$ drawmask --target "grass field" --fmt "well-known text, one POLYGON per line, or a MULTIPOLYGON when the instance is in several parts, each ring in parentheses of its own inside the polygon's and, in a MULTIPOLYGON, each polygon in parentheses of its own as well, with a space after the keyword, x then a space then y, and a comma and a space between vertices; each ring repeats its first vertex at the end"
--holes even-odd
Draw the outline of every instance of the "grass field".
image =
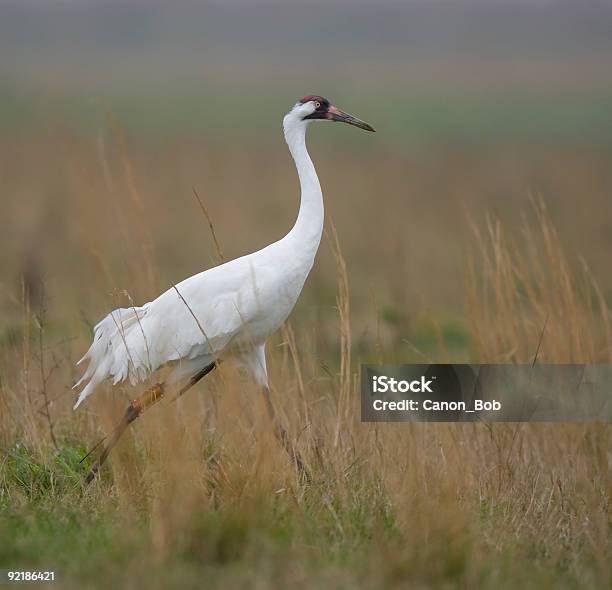
MULTIPOLYGON (((0 143, 3 210, 0 275, 0 568, 56 568, 61 587, 314 588, 606 588, 610 586, 612 464, 610 428, 604 424, 365 424, 359 422, 358 379, 360 362, 531 362, 541 340, 541 362, 611 362, 612 356, 610 249, 611 243, 609 143, 595 136, 589 121, 607 138, 601 104, 578 110, 580 121, 564 119, 571 109, 540 117, 541 129, 528 129, 540 111, 532 106, 499 124, 506 130, 524 121, 520 130, 473 142, 451 132, 454 125, 474 131, 473 119, 487 127, 481 104, 454 111, 423 101, 448 140, 440 142, 415 98, 408 109, 429 139, 425 143, 398 141, 414 128, 409 121, 393 129, 387 106, 377 136, 360 136, 337 126, 313 130, 310 144, 326 196, 328 227, 315 267, 289 324, 268 345, 273 400, 292 439, 308 463, 313 480, 303 481, 273 437, 260 392, 227 364, 177 404, 162 403, 135 424, 90 488, 82 486, 88 463, 78 463, 88 448, 113 425, 136 391, 128 387, 104 387, 75 415, 71 411, 77 360, 88 347, 92 325, 114 307, 147 301, 171 284, 219 261, 209 228, 192 193, 195 187, 209 210, 224 258, 232 258, 278 238, 290 227, 297 209, 297 181, 276 124, 258 126, 234 144, 223 132, 201 135, 197 126, 172 134, 141 135, 149 115, 101 114, 101 124, 85 131, 56 115, 37 135, 24 123, 9 129, 0 143), (559 136, 570 133, 568 141, 538 141, 561 118, 559 136), (449 112, 446 123, 434 114, 449 112)), ((373 101, 359 115, 377 125, 373 101)), ((499 120, 503 105, 491 105, 490 120, 499 120)), ((181 129, 170 115, 167 128, 181 129)))

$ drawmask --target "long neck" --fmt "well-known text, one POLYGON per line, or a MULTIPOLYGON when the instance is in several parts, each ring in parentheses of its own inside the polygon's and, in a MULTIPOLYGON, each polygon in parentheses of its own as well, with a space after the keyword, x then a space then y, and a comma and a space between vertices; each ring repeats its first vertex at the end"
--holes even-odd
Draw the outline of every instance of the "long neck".
POLYGON ((307 124, 302 121, 285 121, 284 128, 285 138, 297 169, 301 191, 301 198, 298 216, 294 226, 285 239, 293 243, 300 251, 303 256, 313 259, 320 242, 324 220, 324 209, 322 192, 315 168, 306 148, 305 139, 307 124))

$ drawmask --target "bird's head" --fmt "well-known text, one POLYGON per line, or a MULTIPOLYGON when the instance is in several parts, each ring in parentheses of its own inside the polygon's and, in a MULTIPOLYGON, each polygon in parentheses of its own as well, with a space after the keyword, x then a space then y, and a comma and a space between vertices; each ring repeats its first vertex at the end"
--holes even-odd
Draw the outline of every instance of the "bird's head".
POLYGON ((374 133, 375 129, 371 125, 345 112, 334 106, 325 98, 317 95, 308 95, 299 100, 288 114, 285 119, 293 121, 328 121, 343 122, 374 133))

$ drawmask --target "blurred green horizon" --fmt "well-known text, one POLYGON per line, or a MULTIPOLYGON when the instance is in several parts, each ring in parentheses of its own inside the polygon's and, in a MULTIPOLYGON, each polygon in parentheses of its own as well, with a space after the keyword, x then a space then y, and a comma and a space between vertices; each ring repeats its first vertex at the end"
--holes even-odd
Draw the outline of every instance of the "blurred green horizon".
MULTIPOLYGON (((281 118, 298 97, 311 93, 321 94, 373 123, 382 134, 376 141, 396 143, 531 141, 612 145, 612 7, 604 3, 538 2, 367 2, 291 3, 257 2, 177 3, 121 1, 53 2, 4 2, 0 7, 0 127, 4 132, 64 129, 97 134, 108 125, 108 114, 129 132, 147 139, 209 135, 214 138, 275 140, 281 118)), ((353 141, 349 134, 342 134, 337 141, 346 144, 353 141)))
MULTIPOLYGON (((331 99, 335 104, 371 122, 380 134, 377 140, 390 144, 409 144, 452 142, 482 143, 534 141, 544 144, 590 144, 612 147, 612 89, 569 95, 552 100, 547 96, 528 92, 479 94, 467 95, 455 92, 424 92, 404 95, 362 92, 355 97, 338 91, 325 94, 332 97, 343 96, 341 100, 331 99)), ((137 89, 124 88, 124 93, 84 95, 49 92, 42 97, 34 88, 0 87, 4 102, 0 111, 0 128, 5 132, 33 133, 61 128, 77 134, 97 135, 111 124, 118 124, 137 139, 169 139, 208 137, 215 141, 255 139, 259 142, 269 143, 278 139, 281 119, 299 96, 292 98, 279 87, 278 92, 271 92, 269 86, 256 93, 249 101, 248 109, 241 108, 242 97, 227 89, 218 88, 209 92, 202 86, 189 91, 160 89, 155 93, 138 93, 137 89)), ((331 140, 340 144, 353 142, 352 135, 343 133, 331 140)))

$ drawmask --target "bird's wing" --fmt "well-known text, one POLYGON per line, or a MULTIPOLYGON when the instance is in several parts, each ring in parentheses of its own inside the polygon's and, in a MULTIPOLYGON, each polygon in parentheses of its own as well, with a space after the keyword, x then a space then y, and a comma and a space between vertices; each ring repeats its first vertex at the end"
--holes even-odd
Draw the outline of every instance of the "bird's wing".
POLYGON ((132 384, 142 380, 151 372, 169 362, 194 359, 198 357, 215 357, 230 344, 237 334, 248 332, 248 327, 261 312, 259 301, 258 280, 266 284, 271 267, 264 259, 252 255, 234 260, 191 277, 172 287, 151 302, 141 307, 114 310, 95 327, 93 344, 80 362, 89 359, 88 368, 75 387, 86 384, 81 392, 75 408, 105 379, 112 378, 115 384, 128 378, 132 384))
POLYGON ((171 288, 150 304, 150 311, 145 319, 145 332, 151 336, 150 352, 153 364, 159 366, 167 362, 207 355, 214 355, 226 348, 237 335, 247 340, 249 327, 265 314, 266 304, 270 301, 269 290, 273 288, 277 270, 264 253, 260 252, 234 260, 191 277, 171 288))

